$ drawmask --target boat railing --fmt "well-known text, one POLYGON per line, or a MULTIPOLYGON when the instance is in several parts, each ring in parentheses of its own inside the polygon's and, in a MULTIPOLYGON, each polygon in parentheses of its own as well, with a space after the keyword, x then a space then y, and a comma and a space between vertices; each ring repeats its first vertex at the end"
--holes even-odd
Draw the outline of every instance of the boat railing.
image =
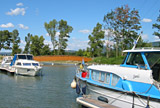
POLYGON ((83 71, 86 71, 87 69, 87 65, 77 64, 75 64, 76 68, 76 73, 78 74, 83 71))
POLYGON ((137 47, 139 48, 135 48, 134 50, 160 50, 160 47, 137 47))

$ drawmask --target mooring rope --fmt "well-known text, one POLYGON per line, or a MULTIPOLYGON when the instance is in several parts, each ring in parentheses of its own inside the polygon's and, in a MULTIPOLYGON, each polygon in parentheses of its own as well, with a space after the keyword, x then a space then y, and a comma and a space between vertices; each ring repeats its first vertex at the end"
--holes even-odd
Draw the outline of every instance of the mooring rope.
MULTIPOLYGON (((138 98, 140 102, 144 105, 147 104, 146 105, 148 104, 144 101, 142 99, 138 94, 134 93, 138 98), (145 103, 146 104, 144 104, 144 103, 145 103)), ((152 106, 150 107, 155 108, 154 106, 150 105, 148 106, 152 106)))

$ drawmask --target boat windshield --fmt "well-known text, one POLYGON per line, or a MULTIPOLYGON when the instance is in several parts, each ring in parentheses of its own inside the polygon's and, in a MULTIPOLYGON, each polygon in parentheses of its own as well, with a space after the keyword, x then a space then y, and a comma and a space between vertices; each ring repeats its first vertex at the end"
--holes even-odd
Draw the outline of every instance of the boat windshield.
POLYGON ((149 65, 151 69, 154 65, 159 64, 160 64, 160 52, 149 52, 145 53, 145 55, 149 64, 149 65))
POLYGON ((152 69, 152 73, 153 79, 159 82, 160 82, 160 52, 149 52, 145 53, 146 58, 151 69, 152 69))
POLYGON ((18 59, 26 59, 26 56, 24 55, 18 55, 18 59))
POLYGON ((128 65, 138 65, 136 64, 143 66, 145 66, 143 59, 140 53, 136 52, 137 53, 130 53, 128 59, 126 63, 128 65))
POLYGON ((31 55, 18 55, 18 59, 22 59, 33 60, 33 56, 31 55))
POLYGON ((33 60, 33 56, 31 55, 27 55, 27 59, 29 60, 33 60))

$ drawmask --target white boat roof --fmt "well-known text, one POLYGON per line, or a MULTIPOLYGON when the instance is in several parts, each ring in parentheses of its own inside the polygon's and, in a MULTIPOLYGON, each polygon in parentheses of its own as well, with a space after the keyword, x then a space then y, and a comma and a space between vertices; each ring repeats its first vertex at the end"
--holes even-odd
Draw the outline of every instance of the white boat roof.
POLYGON ((146 47, 148 48, 137 48, 129 50, 125 50, 122 52, 160 52, 160 47, 154 48, 150 48, 146 47))

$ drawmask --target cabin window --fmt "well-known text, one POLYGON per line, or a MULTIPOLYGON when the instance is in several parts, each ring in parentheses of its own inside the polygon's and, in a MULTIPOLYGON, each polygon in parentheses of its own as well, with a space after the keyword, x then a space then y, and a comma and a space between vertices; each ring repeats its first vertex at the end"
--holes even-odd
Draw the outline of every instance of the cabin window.
POLYGON ((98 82, 99 78, 99 72, 98 71, 94 71, 93 69, 92 74, 92 78, 93 80, 97 80, 98 82))
POLYGON ((118 82, 120 78, 120 77, 114 74, 112 74, 112 86, 116 86, 116 85, 118 82))
POLYGON ((110 82, 110 73, 106 73, 105 76, 105 83, 109 84, 110 82))
POLYGON ((37 63, 32 63, 33 66, 39 66, 39 64, 37 63))
POLYGON ((15 65, 17 65, 21 66, 21 63, 19 62, 15 65))
POLYGON ((105 78, 105 73, 103 72, 102 71, 100 77, 101 75, 100 80, 100 81, 104 82, 105 78))
POLYGON ((23 63, 23 66, 31 66, 31 63, 23 63))
POLYGON ((130 53, 128 59, 126 63, 128 65, 136 65, 145 66, 143 59, 140 53, 130 53))

